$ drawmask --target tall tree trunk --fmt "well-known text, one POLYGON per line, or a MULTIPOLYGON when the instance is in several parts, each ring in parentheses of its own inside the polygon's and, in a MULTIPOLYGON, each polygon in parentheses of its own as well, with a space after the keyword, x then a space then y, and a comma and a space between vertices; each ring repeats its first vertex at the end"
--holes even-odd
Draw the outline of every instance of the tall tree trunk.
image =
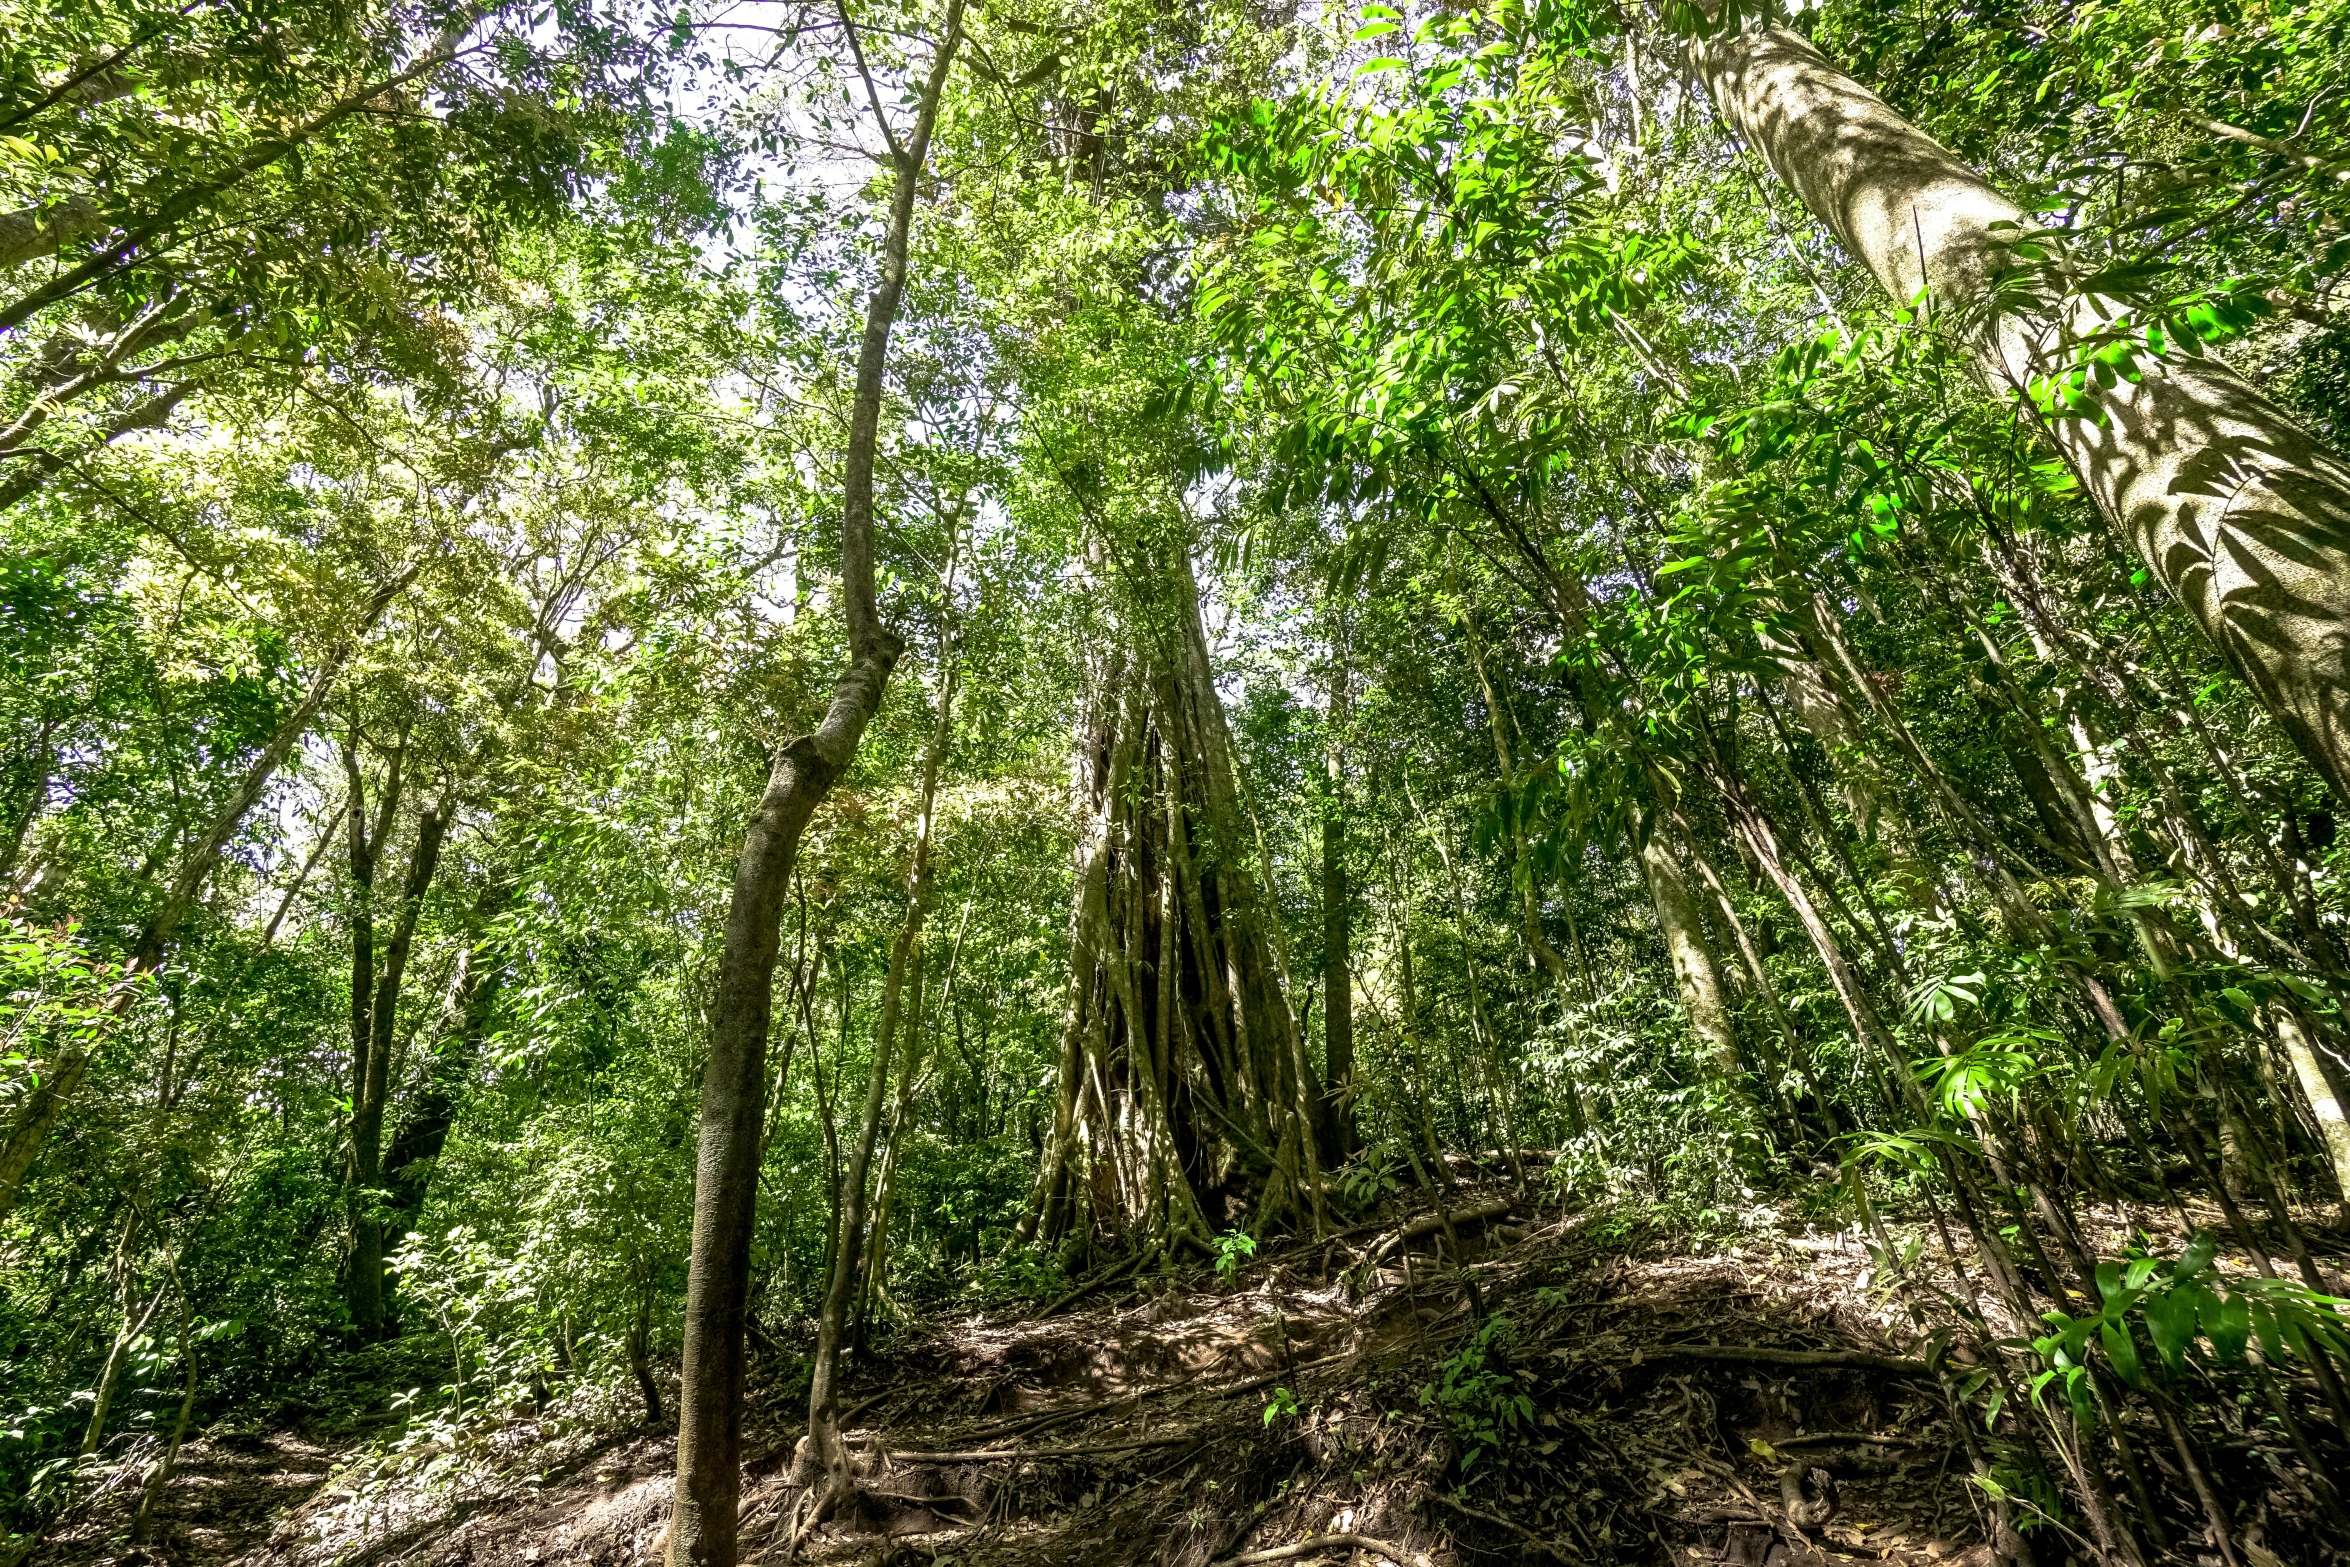
POLYGON ((1347 1159, 1356 1150, 1353 980, 1351 947, 1352 911, 1346 853, 1347 821, 1343 735, 1352 708, 1344 648, 1334 647, 1328 707, 1329 736, 1326 743, 1327 795, 1320 827, 1321 887, 1323 930, 1324 1073, 1327 1090, 1325 1125, 1326 1155, 1333 1164, 1347 1159))
MULTIPOLYGON (((352 1107, 346 1193, 353 1235, 347 1302, 355 1330, 364 1341, 381 1337, 386 1327, 384 1265, 387 1216, 382 1189, 382 1135, 396 1036, 397 1009, 423 899, 435 875, 454 804, 453 793, 420 814, 400 901, 378 968, 373 949, 374 923, 365 903, 372 890, 374 864, 398 798, 396 752, 373 843, 364 840, 362 810, 352 811, 352 871, 361 888, 361 912, 354 918, 352 986, 352 1107)), ((361 798, 355 753, 348 753, 355 807, 361 798)))
POLYGON ((1047 1239, 1103 1233, 1142 1249, 1206 1244, 1208 1224, 1318 1222, 1325 1102, 1286 996, 1270 938, 1252 835, 1241 821, 1238 773, 1224 714, 1212 680, 1190 559, 1179 554, 1136 563, 1117 651, 1102 667, 1118 688, 1093 695, 1093 727, 1078 763, 1090 825, 1081 845, 1071 924, 1071 972, 1054 1127, 1031 1200, 1032 1232, 1047 1239))
MULTIPOLYGON (((1529 858, 1530 841, 1513 811, 1510 828, 1513 853, 1513 876, 1519 887, 1521 936, 1531 959, 1549 975, 1558 993, 1563 1021, 1580 1052, 1580 1028, 1576 1020, 1570 967, 1543 929, 1541 902, 1529 858)), ((1487 711, 1500 782, 1505 793, 1515 792, 1517 777, 1508 725, 1496 688, 1491 681, 1473 617, 1463 617, 1466 645, 1487 711)), ((1573 1071, 1563 1071, 1558 1077, 1571 1131, 1580 1136, 1589 1124, 1579 1084, 1573 1071)))
MULTIPOLYGON (((493 1019, 505 976, 505 964, 492 954, 485 927, 514 895, 512 884, 500 880, 482 893, 471 915, 471 938, 460 952, 449 990, 446 1035, 425 1066, 420 1089, 384 1154, 378 1179, 385 1211, 382 1250, 389 1256, 421 1218, 435 1164, 447 1142, 465 1086, 472 1078, 493 1019)), ((395 1316, 394 1276, 387 1276, 383 1307, 387 1318, 395 1316)))
MULTIPOLYGON (((2223 363, 2209 357, 2167 361, 2097 394, 2101 419, 2057 418, 2047 431, 2095 499, 2343 799, 2350 799, 2350 466, 2223 363)), ((1687 54, 1726 122, 1766 156, 1774 169, 1900 304, 1926 293, 1931 319, 1962 335, 1980 377, 1997 395, 2018 395, 2038 377, 2069 367, 2068 335, 2092 325, 2086 307, 2065 322, 1988 310, 1993 283, 2016 265, 2010 247, 2016 234, 2038 225, 2014 203, 1789 30, 1773 27, 1693 39, 1687 54)))
POLYGON ((912 132, 902 148, 891 138, 894 187, 879 276, 868 304, 852 402, 841 524, 842 595, 850 659, 819 728, 778 749, 767 785, 748 826, 731 893, 712 1013, 712 1037, 702 1085, 692 1240, 685 1316, 677 1479, 667 1558, 670 1567, 734 1567, 737 1557, 745 1324, 763 1117, 765 1061, 782 906, 801 837, 812 814, 848 766, 883 695, 903 641, 880 622, 875 596, 873 482, 889 340, 907 279, 909 242, 918 190, 949 69, 962 41, 963 0, 949 0, 945 30, 920 93, 912 132))
POLYGON ((1087 825, 1072 850, 1073 894, 1067 942, 1072 956, 1062 1012, 1063 1027, 1055 1074, 1056 1089, 1051 1122, 1043 1129, 1035 1179, 1013 1236, 1018 1242, 1057 1241, 1064 1232, 1073 1200, 1072 1177, 1077 1162, 1079 1086, 1084 1072, 1084 1044, 1100 978, 1093 962, 1076 960, 1093 938, 1095 909, 1106 902, 1114 802, 1120 797, 1121 737, 1131 736, 1132 723, 1121 724, 1118 711, 1125 689, 1126 651, 1114 647, 1089 675, 1073 748, 1071 802, 1077 817, 1087 825))

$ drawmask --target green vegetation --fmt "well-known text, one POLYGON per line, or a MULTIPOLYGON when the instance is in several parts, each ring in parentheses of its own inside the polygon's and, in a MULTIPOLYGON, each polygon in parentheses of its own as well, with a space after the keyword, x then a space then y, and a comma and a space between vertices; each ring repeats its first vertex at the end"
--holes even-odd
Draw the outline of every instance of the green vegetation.
MULTIPOLYGON (((1466 1175, 1705 1237, 1772 1203, 1862 1234, 1957 1423, 2002 1558, 2317 1564, 2350 1552, 2350 1334, 2338 1298, 2350 1192, 2350 368, 2350 4, 2210 0, 1377 4, 532 6, 0 0, 0 1525, 19 1560, 110 1495, 141 1538, 192 1433, 293 1421, 382 1453, 451 1454, 571 1388, 570 1419, 682 1431, 670 1563, 736 1562, 746 1378, 807 1401, 793 1518, 804 1535, 858 1499, 837 1378, 906 1326, 1203 1266, 1239 1293, 1273 1247, 1432 1205, 1457 1269, 1466 1175), (2284 1455, 2254 1497, 2212 1485, 2214 1443, 2284 1455)), ((1447 1427, 1460 1498, 1535 1438, 1528 1318, 1490 1309, 1467 1274, 1474 1332, 1416 1393, 1447 1427)), ((1262 1406, 1268 1432, 1310 1425, 1293 1368, 1262 1406)))

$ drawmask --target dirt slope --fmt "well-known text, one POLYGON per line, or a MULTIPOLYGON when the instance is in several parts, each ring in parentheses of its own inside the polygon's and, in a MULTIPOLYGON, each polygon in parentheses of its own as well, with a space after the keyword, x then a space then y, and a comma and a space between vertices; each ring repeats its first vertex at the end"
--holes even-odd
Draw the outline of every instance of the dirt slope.
MULTIPOLYGON (((1204 1273, 1107 1286, 1041 1317, 946 1321, 852 1374, 847 1395, 868 1495, 806 1541, 800 1560, 989 1566, 1138 1563, 1192 1567, 1338 1534, 1369 1538, 1417 1563, 1676 1561, 1779 1567, 1849 1560, 1988 1563, 1976 1493, 1933 1381, 1892 1336, 1897 1311, 1872 1294, 1870 1259, 1851 1238, 1782 1232, 1717 1255, 1675 1255, 1601 1213, 1562 1216, 1490 1187, 1450 1199, 1451 1239, 1430 1214, 1260 1256, 1230 1289, 1204 1273)), ((199 1446, 168 1498, 161 1541, 143 1556, 109 1545, 103 1518, 56 1542, 59 1562, 258 1567, 644 1563, 659 1548, 673 1447, 665 1435, 515 1420, 483 1452, 443 1455, 384 1477, 349 1468, 322 1487, 329 1455, 288 1438, 199 1446)), ((798 1497, 783 1481, 797 1414, 780 1395, 754 1410, 745 1501, 746 1560, 780 1562, 798 1497)), ((1285 1559, 1376 1562, 1379 1549, 1333 1541, 1285 1559)))

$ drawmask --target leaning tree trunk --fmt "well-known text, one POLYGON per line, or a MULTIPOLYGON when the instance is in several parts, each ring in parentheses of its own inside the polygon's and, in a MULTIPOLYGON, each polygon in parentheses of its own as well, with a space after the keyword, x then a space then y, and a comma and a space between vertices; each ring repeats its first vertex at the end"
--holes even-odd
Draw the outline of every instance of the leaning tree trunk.
POLYGON ((2317 1049, 2299 1015, 2289 1006, 2278 1002, 2269 1009, 2274 1031, 2310 1107, 2319 1139, 2333 1172, 2344 1213, 2350 1213, 2350 1123, 2317 1054, 2317 1049))
MULTIPOLYGON (((2206 356, 2148 365, 2141 379, 2097 392, 2099 419, 2056 418, 2048 432, 2099 504, 2341 796, 2350 799, 2350 465, 2224 364, 2206 356)), ((2014 266, 2012 239, 2038 225, 2006 196, 1788 30, 1775 27, 1693 39, 1687 53, 1727 123, 1766 156, 1775 170, 1900 304, 1925 293, 1931 318, 1960 335, 1983 382, 1999 395, 2020 395, 2036 378, 2068 370, 2078 334, 2097 325, 2085 304, 2062 320, 1990 309, 1993 284, 2014 266)))
POLYGON ((817 807, 847 768, 883 696, 903 642, 880 621, 875 597, 874 472, 889 340, 907 279, 909 242, 917 193, 948 72, 962 41, 962 0, 949 0, 945 33, 920 92, 913 130, 902 147, 891 139, 895 181, 879 276, 870 297, 852 401, 841 523, 842 595, 850 658, 817 730, 780 746, 744 839, 727 913, 701 1098, 693 1226, 685 1316, 677 1476, 667 1558, 670 1567, 734 1567, 736 1559, 750 1254, 764 1118, 765 1064, 782 907, 802 833, 817 807))
MULTIPOLYGON (((453 1128, 465 1086, 473 1079, 504 982, 505 965, 492 950, 487 926, 515 893, 511 882, 499 879, 483 892, 472 911, 470 940, 459 952, 446 1003, 447 1033, 426 1064, 417 1093, 382 1158, 379 1179, 385 1209, 384 1252, 393 1253, 422 1216, 433 1170, 453 1128)), ((388 1317, 396 1315, 392 1279, 388 1277, 383 1306, 388 1317)))
POLYGON ((161 1456, 154 1463, 147 1474, 130 1535, 134 1544, 145 1544, 152 1538, 156 1509, 176 1469, 189 1425, 198 1388, 198 1367, 195 1350, 193 1311, 175 1259, 170 1263, 171 1285, 179 1304, 178 1350, 182 1366, 182 1396, 161 1456))

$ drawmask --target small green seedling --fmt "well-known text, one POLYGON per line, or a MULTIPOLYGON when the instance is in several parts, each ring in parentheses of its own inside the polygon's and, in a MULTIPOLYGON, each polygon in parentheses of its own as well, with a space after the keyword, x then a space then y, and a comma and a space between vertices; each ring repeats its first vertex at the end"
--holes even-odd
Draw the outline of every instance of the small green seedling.
POLYGON ((1255 1239, 1244 1231, 1235 1230, 1215 1237, 1215 1270, 1228 1289, 1233 1285, 1245 1260, 1257 1250, 1255 1239))

